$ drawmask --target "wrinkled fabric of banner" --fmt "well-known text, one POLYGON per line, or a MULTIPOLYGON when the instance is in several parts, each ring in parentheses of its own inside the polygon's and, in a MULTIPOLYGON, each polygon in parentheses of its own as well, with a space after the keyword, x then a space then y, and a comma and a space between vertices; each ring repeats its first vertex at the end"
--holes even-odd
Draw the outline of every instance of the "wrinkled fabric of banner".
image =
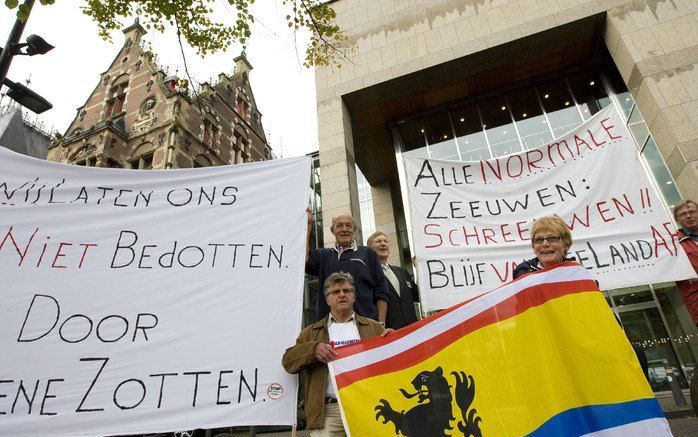
POLYGON ((297 380, 281 368, 281 357, 286 345, 293 343, 301 323, 307 194, 310 160, 304 157, 250 164, 193 169, 145 171, 70 166, 25 157, 0 147, 0 386, 0 436, 97 436, 160 432, 239 425, 290 425, 295 423, 297 380))
POLYGON ((485 161, 461 162, 411 158, 405 158, 411 222, 420 293, 424 308, 429 311, 446 308, 511 281, 515 264, 534 257, 530 239, 530 230, 534 219, 555 214, 566 222, 572 233, 573 243, 568 254, 590 270, 603 290, 695 277, 695 273, 675 237, 676 229, 653 185, 644 170, 631 135, 616 112, 610 105, 571 132, 540 147, 485 161))
POLYGON ((570 436, 630 436, 634 435, 671 436, 669 426, 642 372, 632 349, 588 271, 572 261, 526 276, 501 288, 439 313, 381 339, 371 339, 340 349, 339 358, 330 364, 342 410, 352 437, 385 436, 463 436, 467 437, 570 436))

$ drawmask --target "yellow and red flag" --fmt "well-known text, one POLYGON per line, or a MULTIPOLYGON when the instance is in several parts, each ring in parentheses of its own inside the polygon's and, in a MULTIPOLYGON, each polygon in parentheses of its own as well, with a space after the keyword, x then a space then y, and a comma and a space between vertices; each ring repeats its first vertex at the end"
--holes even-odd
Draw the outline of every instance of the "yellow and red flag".
POLYGON ((457 305, 383 338, 373 338, 340 349, 338 358, 329 365, 350 437, 404 436, 411 437, 439 437, 580 436, 609 437, 630 435, 659 437, 672 435, 667 422, 641 370, 635 354, 593 279, 584 267, 571 261, 528 275, 469 301, 457 305))

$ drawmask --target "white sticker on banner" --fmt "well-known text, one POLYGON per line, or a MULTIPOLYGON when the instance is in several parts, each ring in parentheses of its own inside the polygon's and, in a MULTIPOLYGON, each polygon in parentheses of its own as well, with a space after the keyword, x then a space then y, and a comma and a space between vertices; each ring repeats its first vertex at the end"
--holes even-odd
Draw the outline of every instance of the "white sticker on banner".
POLYGON ((573 241, 569 254, 591 271, 603 290, 694 277, 694 272, 676 237, 676 228, 644 171, 633 140, 620 117, 609 106, 571 132, 545 145, 519 153, 484 161, 458 162, 406 157, 405 161, 415 253, 421 297, 428 311, 442 309, 495 288, 511 280, 515 264, 534 257, 530 234, 533 219, 556 214, 566 222, 572 233, 573 241))
POLYGON ((296 158, 244 165, 162 171, 145 171, 76 167, 29 158, 0 149, 0 436, 91 436, 135 434, 240 425, 292 425, 296 417, 296 377, 283 371, 280 357, 300 331, 309 158, 296 158))

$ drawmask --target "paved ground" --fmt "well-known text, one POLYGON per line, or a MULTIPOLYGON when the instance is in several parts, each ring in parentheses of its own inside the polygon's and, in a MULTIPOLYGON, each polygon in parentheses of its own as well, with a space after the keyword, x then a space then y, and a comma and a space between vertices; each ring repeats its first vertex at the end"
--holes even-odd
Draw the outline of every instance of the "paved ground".
POLYGON ((670 426, 675 437, 698 437, 698 419, 694 416, 692 417, 669 420, 670 426))

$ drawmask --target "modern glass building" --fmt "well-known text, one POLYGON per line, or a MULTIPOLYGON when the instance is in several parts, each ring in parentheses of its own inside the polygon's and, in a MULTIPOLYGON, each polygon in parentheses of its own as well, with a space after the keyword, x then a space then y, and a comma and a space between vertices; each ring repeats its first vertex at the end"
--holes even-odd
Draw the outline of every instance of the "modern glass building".
MULTIPOLYGON (((608 105, 614 105, 622 114, 634 138, 646 168, 670 209, 681 197, 674 180, 669 172, 638 108, 615 68, 605 57, 602 62, 558 71, 554 74, 523 83, 510 89, 462 101, 396 121, 393 126, 393 134, 403 156, 411 156, 462 161, 472 161, 502 156, 541 146, 579 126, 584 121, 608 105)), ((650 364, 650 382, 655 390, 669 390, 666 372, 667 366, 689 372, 695 368, 698 351, 698 339, 690 317, 683 307, 678 290, 673 283, 666 283, 605 291, 609 304, 619 318, 631 341, 645 350, 650 364)), ((409 241, 399 240, 403 252, 409 252, 409 241)), ((687 387, 685 376, 679 372, 680 385, 687 387)))
MULTIPOLYGON (((494 158, 540 146, 580 125, 598 111, 610 105, 622 114, 633 136, 644 166, 669 209, 682 197, 698 198, 698 67, 698 23, 695 2, 671 1, 494 1, 434 2, 340 0, 333 2, 340 24, 355 47, 341 69, 325 68, 316 70, 320 142, 319 161, 323 183, 333 189, 323 193, 323 214, 328 217, 347 210, 362 218, 363 227, 384 230, 392 241, 392 262, 410 268, 411 251, 405 209, 403 156, 413 156, 466 161, 494 158)), ((650 382, 656 393, 669 390, 667 371, 674 371, 681 386, 685 388, 698 358, 698 332, 684 306, 674 282, 603 291, 631 341, 645 350, 650 364, 650 382)), ((331 241, 328 220, 324 224, 325 241, 331 241)))

